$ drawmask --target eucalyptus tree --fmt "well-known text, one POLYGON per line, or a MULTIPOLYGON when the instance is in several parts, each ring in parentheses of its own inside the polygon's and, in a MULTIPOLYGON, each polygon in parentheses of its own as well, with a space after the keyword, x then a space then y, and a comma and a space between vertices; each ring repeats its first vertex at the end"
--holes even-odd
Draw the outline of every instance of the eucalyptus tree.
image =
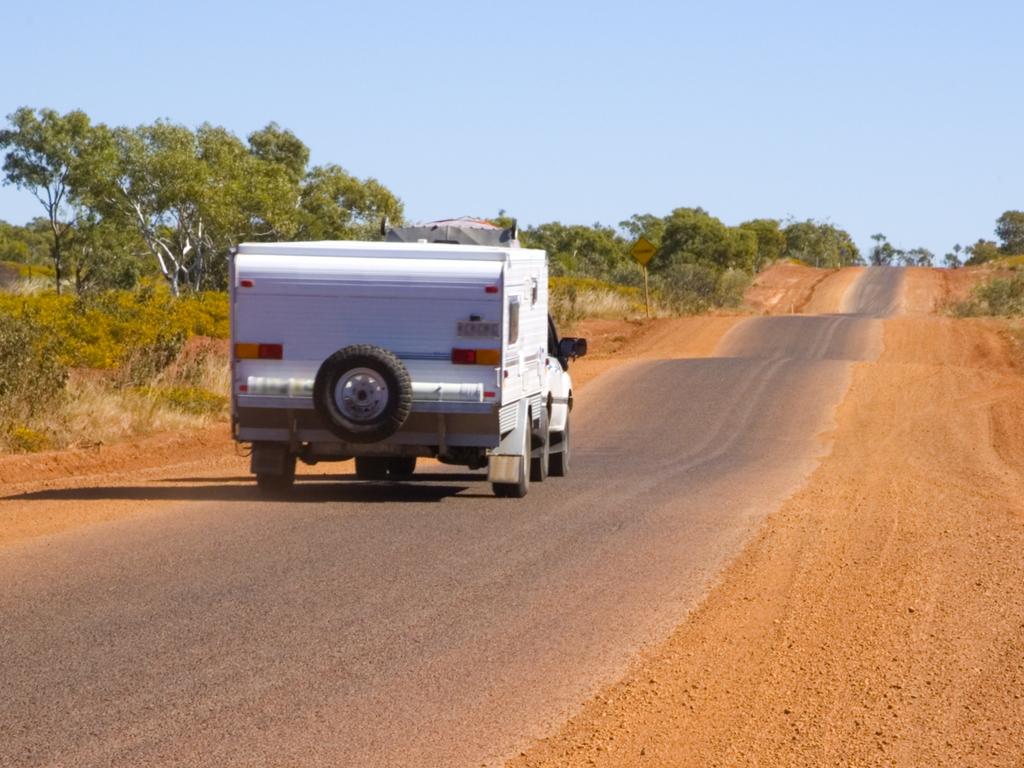
POLYGON ((873 266, 886 266, 891 264, 899 257, 900 253, 892 244, 888 242, 887 237, 881 233, 876 233, 870 237, 875 243, 869 253, 870 264, 873 266))
POLYGON ((738 269, 748 272, 752 270, 757 257, 757 237, 749 230, 729 227, 703 209, 699 208, 677 208, 666 217, 664 230, 656 264, 651 262, 652 273, 673 269, 677 264, 698 264, 715 270, 738 269))
POLYGON ((183 289, 198 290, 204 287, 223 287, 226 276, 226 259, 229 248, 244 239, 289 239, 298 230, 298 185, 283 164, 257 157, 241 140, 222 128, 205 124, 196 129, 163 121, 134 128, 97 128, 86 156, 82 176, 82 197, 101 215, 135 229, 175 296, 183 289))
POLYGON ((293 133, 273 122, 261 129, 250 133, 247 138, 251 154, 255 157, 268 163, 283 166, 292 180, 297 184, 305 177, 311 150, 293 133))
POLYGON ((781 229, 780 221, 775 219, 754 219, 740 223, 739 228, 752 233, 756 240, 756 249, 753 270, 756 273, 769 264, 783 257, 786 251, 787 241, 785 233, 781 229))
POLYGON ((917 247, 901 253, 900 263, 906 266, 931 267, 934 262, 934 255, 929 249, 922 247, 917 247))
POLYGON ((38 217, 24 225, 16 225, 0 220, 0 260, 11 261, 27 264, 43 264, 50 259, 50 245, 51 233, 49 221, 43 217, 38 217))
POLYGON ((666 219, 649 213, 635 214, 628 219, 619 223, 619 228, 627 233, 628 237, 633 240, 643 237, 657 246, 663 240, 666 219))
POLYGON ((300 202, 298 234, 299 239, 313 240, 334 239, 379 239, 381 219, 386 218, 393 224, 401 224, 403 216, 403 203, 388 188, 374 178, 360 180, 338 165, 330 164, 311 168, 302 181, 300 187, 300 202))
POLYGON ((68 242, 74 233, 74 225, 79 213, 73 191, 81 154, 92 130, 89 118, 83 111, 72 111, 63 115, 52 109, 35 110, 24 106, 8 116, 10 127, 0 131, 0 148, 7 150, 3 165, 5 182, 29 191, 44 208, 50 231, 50 257, 54 268, 57 294, 61 291, 68 242))
POLYGON ((70 241, 69 260, 69 271, 73 277, 76 293, 81 294, 114 288, 127 289, 135 287, 144 271, 139 240, 135 230, 122 226, 115 219, 99 217, 95 212, 86 210, 76 223, 74 238, 70 241))
POLYGON ((93 209, 136 230, 176 296, 184 286, 199 288, 207 250, 212 244, 203 204, 213 186, 208 167, 200 158, 195 133, 184 126, 161 121, 135 128, 98 128, 90 145, 81 192, 93 209))
POLYGON ((786 256, 799 259, 813 266, 833 268, 861 263, 860 252, 848 232, 826 221, 818 221, 808 219, 804 221, 789 221, 783 230, 786 240, 786 256))
POLYGON ((995 231, 1001 242, 1000 248, 1004 253, 1012 255, 1024 254, 1024 211, 1014 210, 1007 210, 997 219, 995 231))
POLYGON ((1002 257, 1004 254, 996 243, 992 241, 983 239, 979 239, 973 244, 966 247, 964 252, 969 255, 965 266, 976 266, 1002 257))
POLYGON ((549 255, 552 274, 558 276, 572 274, 609 280, 628 263, 627 244, 614 228, 596 223, 592 226, 563 224, 555 221, 528 228, 521 233, 522 244, 527 247, 545 249, 549 255))

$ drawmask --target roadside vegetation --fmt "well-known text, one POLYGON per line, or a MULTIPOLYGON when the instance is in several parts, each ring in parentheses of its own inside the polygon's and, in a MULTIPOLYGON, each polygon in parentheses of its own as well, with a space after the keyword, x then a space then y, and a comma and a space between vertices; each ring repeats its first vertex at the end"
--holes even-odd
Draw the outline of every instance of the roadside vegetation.
POLYGON ((135 434, 198 425, 223 415, 227 406, 228 383, 226 338, 228 331, 226 294, 214 292, 173 299, 165 287, 158 285, 77 297, 52 293, 0 293, 0 447, 20 452, 107 442, 135 434))
MULTIPOLYGON (((273 122, 243 138, 210 123, 194 128, 164 121, 136 126, 110 126, 92 121, 85 112, 22 108, 11 114, 0 136, 4 180, 38 199, 41 215, 21 226, 0 221, 0 450, 38 450, 91 443, 223 417, 227 401, 227 267, 230 248, 244 241, 379 239, 381 220, 403 223, 402 199, 375 178, 357 178, 336 164, 311 165, 309 148, 294 134, 273 122)), ((826 269, 865 263, 931 265, 934 256, 924 248, 900 250, 879 233, 865 258, 846 231, 828 221, 758 218, 730 226, 701 207, 679 207, 663 215, 639 213, 615 225, 549 222, 521 228, 522 245, 545 249, 550 256, 552 310, 566 327, 584 318, 638 318, 644 314, 643 272, 630 256, 631 243, 644 236, 658 247, 648 272, 652 314, 659 316, 737 309, 757 273, 780 259, 826 269)), ((1024 257, 1024 214, 1010 211, 998 219, 996 233, 1002 243, 983 241, 945 255, 946 266, 1024 257)), ((1001 315, 1013 305, 1016 287, 993 282, 970 310, 1001 315)), ((515 220, 503 210, 490 221, 508 227, 515 220)))
POLYGON ((974 287, 970 298, 953 306, 953 314, 960 317, 975 316, 1020 317, 1024 316, 1024 270, 1009 276, 994 276, 974 287))

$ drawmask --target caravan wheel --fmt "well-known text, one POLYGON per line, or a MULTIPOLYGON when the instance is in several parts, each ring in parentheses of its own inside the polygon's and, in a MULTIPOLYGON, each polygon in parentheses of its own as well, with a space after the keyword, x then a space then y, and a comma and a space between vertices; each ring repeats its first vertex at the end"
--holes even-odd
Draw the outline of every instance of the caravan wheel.
POLYGON ((569 474, 570 460, 571 455, 570 422, 567 416, 565 428, 560 441, 559 448, 551 453, 550 458, 550 475, 556 477, 564 477, 569 474))

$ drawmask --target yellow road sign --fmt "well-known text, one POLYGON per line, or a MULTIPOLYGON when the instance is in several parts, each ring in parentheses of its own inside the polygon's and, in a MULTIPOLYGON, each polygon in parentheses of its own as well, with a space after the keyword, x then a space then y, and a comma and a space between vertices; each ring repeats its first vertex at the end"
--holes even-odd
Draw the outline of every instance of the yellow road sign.
POLYGON ((644 237, 640 237, 632 246, 630 252, 633 258, 642 266, 646 266, 651 259, 655 254, 657 250, 656 246, 644 237))

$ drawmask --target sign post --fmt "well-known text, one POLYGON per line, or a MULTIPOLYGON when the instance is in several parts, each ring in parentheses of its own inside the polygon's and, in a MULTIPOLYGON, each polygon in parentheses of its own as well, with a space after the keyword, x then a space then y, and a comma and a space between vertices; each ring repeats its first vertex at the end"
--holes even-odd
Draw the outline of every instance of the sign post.
POLYGON ((641 267, 643 271, 644 283, 644 292, 646 316, 650 320, 650 308, 647 264, 657 252, 657 247, 644 237, 640 237, 633 245, 630 250, 630 253, 633 258, 641 267))

